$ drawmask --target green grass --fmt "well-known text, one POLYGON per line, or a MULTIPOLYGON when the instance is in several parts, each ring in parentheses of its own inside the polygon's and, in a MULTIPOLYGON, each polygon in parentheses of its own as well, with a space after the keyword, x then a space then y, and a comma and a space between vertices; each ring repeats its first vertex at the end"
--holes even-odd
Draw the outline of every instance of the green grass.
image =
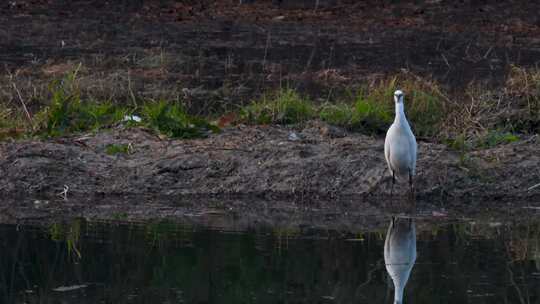
POLYGON ((127 154, 131 153, 131 146, 127 144, 111 144, 107 146, 105 152, 109 155, 123 154, 127 154))
POLYGON ((353 104, 348 103, 326 104, 320 108, 319 117, 329 123, 367 134, 383 135, 395 117, 395 108, 393 96, 395 90, 400 89, 405 92, 405 111, 414 131, 417 136, 437 136, 445 116, 445 110, 443 106, 444 95, 434 83, 410 75, 400 74, 396 76, 375 81, 353 93, 353 104))
POLYGON ((443 140, 443 144, 444 143, 450 148, 457 151, 467 151, 471 149, 472 147, 470 143, 471 142, 468 142, 466 137, 462 134, 459 135, 453 138, 447 138, 443 140))
POLYGON ((73 84, 75 77, 75 71, 63 79, 54 81, 50 84, 51 98, 50 105, 42 109, 35 117, 38 124, 38 133, 47 137, 52 137, 93 130, 108 127, 123 120, 124 116, 130 111, 126 108, 121 106, 115 105, 108 101, 98 102, 92 100, 82 101, 77 86, 73 84))
POLYGON ((48 230, 51 240, 58 242, 64 242, 69 256, 78 259, 83 258, 79 249, 80 245, 79 243, 81 232, 81 220, 75 220, 69 224, 58 223, 54 223, 49 226, 48 230))
MULTIPOLYGON (((416 136, 445 143, 453 149, 461 151, 490 147, 518 140, 517 134, 528 134, 540 132, 540 70, 527 70, 513 67, 506 85, 501 91, 491 92, 481 85, 465 91, 463 96, 448 98, 435 81, 406 72, 378 79, 364 85, 348 96, 342 96, 320 105, 290 88, 281 89, 266 94, 243 107, 233 121, 254 124, 295 124, 318 118, 332 125, 340 126, 349 130, 382 137, 395 117, 393 94, 397 88, 405 92, 405 108, 406 114, 416 136)), ((0 103, 0 139, 36 136, 53 137, 82 132, 95 131, 120 125, 129 127, 135 125, 145 126, 170 138, 199 138, 220 130, 206 118, 190 115, 182 100, 169 101, 136 99, 140 101, 129 105, 81 97, 77 76, 80 65, 72 72, 50 84, 48 100, 38 100, 42 104, 48 104, 34 115, 31 122, 18 107, 19 103, 12 101, 0 103), (136 115, 143 119, 140 123, 123 119, 128 115, 136 115)), ((125 147, 108 147, 107 154, 126 153, 125 147)))
POLYGON ((459 135, 454 138, 447 138, 443 140, 443 143, 453 150, 460 152, 461 158, 465 155, 470 151, 476 149, 481 149, 492 148, 501 145, 510 143, 515 142, 519 140, 519 136, 512 133, 499 130, 489 130, 486 135, 474 137, 468 140, 464 134, 459 135))
POLYGON ((438 133, 444 118, 445 112, 443 105, 444 96, 438 86, 433 82, 415 76, 402 73, 390 78, 383 79, 372 83, 364 89, 359 91, 356 96, 356 111, 363 123, 366 131, 380 134, 384 132, 395 116, 395 109, 393 95, 395 90, 400 89, 405 93, 404 101, 406 115, 416 135, 421 137, 430 136, 434 136, 438 133))
POLYGON ((506 144, 518 141, 519 137, 516 135, 509 132, 498 131, 496 130, 490 130, 485 136, 478 139, 477 144, 478 148, 489 148, 497 146, 501 144, 506 144))
MULTIPOLYGON (((241 109, 241 117, 243 121, 255 124, 292 124, 304 122, 317 117, 326 122, 352 130, 373 134, 383 134, 394 118, 394 107, 393 94, 399 85, 396 77, 388 81, 377 83, 373 88, 361 90, 355 94, 353 103, 349 102, 338 102, 334 104, 327 103, 317 107, 313 102, 302 96, 297 92, 291 89, 282 89, 271 95, 266 95, 241 109)), ((421 90, 413 90, 410 99, 411 113, 421 118, 418 127, 422 135, 433 132, 433 125, 440 117, 439 111, 440 100, 433 96, 421 90), (426 112, 423 116, 419 115, 422 110, 426 112)))
POLYGON ((83 102, 79 100, 71 98, 54 99, 52 104, 40 113, 38 117, 40 117, 42 126, 40 133, 51 137, 93 130, 108 127, 121 121, 128 110, 124 108, 113 105, 108 102, 99 103, 87 102, 83 102))
POLYGON ((31 131, 32 126, 28 124, 28 121, 24 118, 22 113, 17 112, 16 109, 10 108, 3 104, 0 104, 0 140, 8 138, 20 138, 24 136, 31 131))
POLYGON ((165 135, 172 138, 179 138, 188 139, 208 136, 207 135, 212 132, 219 132, 219 128, 216 126, 210 123, 205 119, 189 115, 186 112, 180 104, 163 101, 159 101, 157 102, 149 102, 144 105, 141 112, 141 116, 144 124, 165 135))
MULTIPOLYGON (((73 133, 96 130, 109 127, 124 121, 126 115, 139 112, 142 119, 141 123, 171 138, 191 138, 204 137, 210 132, 219 132, 218 128, 204 119, 187 114, 179 104, 163 101, 155 102, 147 101, 141 109, 124 107, 107 102, 81 101, 77 95, 67 95, 62 90, 54 91, 51 105, 38 114, 41 126, 40 133, 49 137, 60 136, 73 133)), ((128 125, 139 124, 129 120, 128 125)))
POLYGON ((315 117, 316 112, 312 103, 308 100, 300 96, 300 94, 291 89, 283 89, 270 96, 265 95, 260 100, 256 100, 241 110, 241 117, 244 121, 255 124, 269 124, 273 123, 280 124, 293 124, 307 121, 315 117))
POLYGON ((321 107, 319 113, 319 118, 327 123, 345 128, 349 130, 356 131, 367 134, 383 134, 391 123, 393 118, 393 117, 389 110, 385 109, 382 103, 378 103, 371 99, 366 99, 360 94, 354 104, 341 103, 333 105, 334 104, 326 104, 321 107))
MULTIPOLYGON (((360 131, 369 134, 383 134, 391 123, 394 116, 394 112, 390 106, 385 100, 380 98, 375 94, 365 94, 361 91, 356 97, 356 101, 354 106, 353 121, 360 125, 361 127, 360 131)), ((393 90, 391 95, 393 97, 393 90)))
POLYGON ((358 115, 355 115, 354 107, 350 105, 345 103, 333 104, 328 103, 321 106, 319 113, 319 118, 324 121, 332 125, 343 127, 349 129, 353 129, 357 126, 358 122, 356 119, 358 115))
MULTIPOLYGON (((72 72, 62 79, 52 82, 50 86, 51 96, 50 105, 41 110, 36 116, 38 123, 38 134, 49 137, 63 136, 69 134, 96 130, 113 126, 122 123, 129 126, 141 124, 151 128, 160 133, 172 138, 191 138, 204 137, 210 132, 219 132, 218 128, 210 123, 205 119, 189 115, 178 103, 174 102, 158 101, 159 102, 148 101, 140 108, 133 106, 118 105, 108 101, 100 102, 92 100, 82 100, 75 81, 77 72, 72 72), (126 115, 137 114, 142 118, 142 122, 124 121, 126 115)), ((124 152, 125 148, 110 146, 106 152, 114 154, 124 152)))

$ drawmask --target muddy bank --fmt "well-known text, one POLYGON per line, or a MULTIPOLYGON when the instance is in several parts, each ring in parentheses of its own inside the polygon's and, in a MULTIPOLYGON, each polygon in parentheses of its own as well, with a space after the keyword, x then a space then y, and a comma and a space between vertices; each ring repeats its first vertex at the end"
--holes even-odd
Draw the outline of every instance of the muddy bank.
POLYGON ((353 198, 345 198, 331 200, 295 199, 279 199, 267 200, 256 197, 195 197, 129 196, 98 197, 72 196, 67 200, 60 198, 53 198, 49 200, 35 199, 29 196, 17 198, 3 198, 0 207, 0 223, 5 224, 34 225, 46 227, 54 223, 70 223, 81 217, 91 223, 126 224, 132 225, 160 222, 169 222, 190 227, 201 227, 229 231, 241 231, 264 228, 279 229, 296 229, 308 234, 313 231, 383 231, 387 227, 389 218, 395 215, 416 218, 425 228, 451 223, 461 223, 465 222, 494 225, 508 225, 536 220, 540 214, 540 201, 487 201, 477 200, 464 202, 454 201, 418 200, 414 209, 403 200, 360 200, 353 198))
MULTIPOLYGON (((57 198, 59 193, 67 189, 68 196, 90 196, 131 195, 182 197, 191 196, 229 196, 246 195, 269 198, 288 198, 301 199, 353 197, 359 200, 376 199, 390 195, 389 178, 383 154, 383 140, 345 131, 319 122, 311 122, 304 126, 291 127, 271 126, 239 126, 226 129, 220 134, 197 140, 163 140, 145 129, 116 129, 98 133, 44 141, 33 140, 0 143, 0 192, 7 196, 25 195, 57 198), (110 155, 111 145, 126 147, 125 151, 110 155)), ((418 175, 416 181, 418 200, 468 201, 473 200, 492 201, 514 199, 531 200, 540 198, 540 187, 529 189, 540 182, 540 156, 537 135, 517 142, 489 149, 462 154, 449 150, 446 146, 424 142, 419 143, 418 175)), ((405 182, 396 188, 398 193, 405 193, 405 182)))

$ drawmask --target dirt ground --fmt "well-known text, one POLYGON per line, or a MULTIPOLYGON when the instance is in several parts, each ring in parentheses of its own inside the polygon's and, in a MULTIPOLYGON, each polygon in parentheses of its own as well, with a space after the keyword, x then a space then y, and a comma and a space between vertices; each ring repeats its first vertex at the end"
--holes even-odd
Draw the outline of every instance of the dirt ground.
MULTIPOLYGON (((320 211, 317 216, 333 213, 369 214, 371 209, 400 207, 408 205, 407 184, 403 181, 396 186, 394 200, 390 196, 390 180, 383 154, 383 140, 352 133, 316 121, 293 128, 274 126, 239 126, 226 129, 220 134, 197 140, 163 140, 143 129, 117 129, 98 133, 47 141, 28 141, 6 142, 0 144, 0 192, 9 198, 20 197, 25 198, 20 200, 6 199, 3 206, 5 218, 22 218, 47 215, 79 215, 108 218, 127 214, 136 219, 162 215, 162 211, 172 216, 184 213, 211 212, 215 208, 225 212, 254 211, 262 219, 267 218, 260 213, 268 208, 287 214, 290 208, 297 210, 303 206, 320 211), (110 144, 129 144, 129 152, 112 155, 105 153, 110 144), (178 201, 188 205, 185 209, 173 207, 178 201), (62 194, 67 188, 66 201, 62 194), (131 201, 127 205, 121 201, 131 201)), ((419 143, 418 175, 416 179, 416 204, 434 212, 445 213, 448 208, 453 216, 471 216, 487 208, 503 214, 513 212, 505 208, 537 207, 540 202, 540 187, 533 187, 540 179, 540 154, 537 135, 521 141, 485 150, 468 153, 466 159, 442 145, 423 142, 419 143)))
POLYGON ((0 4, 0 60, 4 68, 4 76, 0 84, 2 98, 18 101, 11 83, 16 82, 25 100, 33 100, 32 108, 40 107, 36 97, 46 95, 49 82, 80 66, 78 75, 83 93, 90 96, 115 100, 129 100, 133 95, 152 98, 185 98, 195 114, 235 108, 261 92, 283 85, 293 86, 323 101, 335 98, 368 79, 404 69, 419 75, 433 77, 451 90, 458 92, 471 81, 496 86, 503 82, 510 65, 533 67, 540 63, 540 4, 534 1, 420 1, 284 0, 280 1, 256 0, 242 4, 237 0, 209 1, 117 1, 19 0, 0 4))
MULTIPOLYGON (((233 109, 264 91, 286 84, 326 101, 367 79, 404 69, 420 75, 432 76, 451 90, 458 91, 472 81, 492 86, 501 85, 511 64, 532 68, 540 63, 540 4, 533 1, 356 1, 349 0, 302 1, 296 0, 214 1, 110 1, 21 0, 0 3, 0 61, 4 67, 0 83, 0 98, 10 103, 19 103, 15 83, 32 111, 40 107, 50 81, 78 68, 78 79, 84 95, 127 102, 135 95, 147 98, 184 98, 193 114, 233 109)), ((379 210, 389 202, 389 179, 383 155, 383 141, 312 122, 305 126, 235 126, 207 139, 183 141, 161 139, 142 129, 116 129, 99 133, 45 141, 0 142, 0 191, 5 199, 0 205, 2 221, 65 215, 71 216, 142 218, 221 213, 252 215, 256 221, 291 221, 295 216, 310 218, 299 222, 332 223, 336 209, 342 215, 379 210), (109 144, 130 144, 130 154, 108 155, 106 149, 109 144), (301 139, 292 141, 292 131, 301 139), (66 189, 67 201, 60 193, 66 189)), ((540 156, 538 136, 529 136, 518 142, 462 155, 443 146, 426 142, 419 142, 417 201, 427 215, 451 213, 458 217, 478 213, 485 208, 501 213, 540 203, 540 156)), ((395 190, 403 194, 404 185, 395 190)))

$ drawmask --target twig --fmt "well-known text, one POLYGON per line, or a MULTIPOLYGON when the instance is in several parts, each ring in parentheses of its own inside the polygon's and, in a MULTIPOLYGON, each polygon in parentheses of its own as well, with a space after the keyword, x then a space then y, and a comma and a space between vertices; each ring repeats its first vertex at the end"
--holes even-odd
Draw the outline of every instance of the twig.
POLYGON ((134 106, 135 106, 136 109, 138 106, 136 98, 132 89, 131 83, 130 70, 127 71, 128 81, 128 90, 134 106))
POLYGON ((536 138, 537 136, 538 138, 538 134, 533 135, 531 138, 530 138, 525 141, 527 143, 534 141, 536 138))
POLYGON ((537 184, 532 186, 527 189, 529 191, 530 191, 538 187, 540 187, 540 183, 537 184))
POLYGON ((443 54, 445 53, 441 53, 441 55, 442 57, 449 69, 451 69, 451 67, 445 55, 443 54))
POLYGON ((266 68, 266 63, 268 51, 269 46, 271 42, 271 32, 269 29, 267 33, 267 38, 265 47, 263 61, 262 66, 264 71, 266 68))
POLYGON ((489 55, 493 48, 493 46, 491 46, 486 52, 483 57, 485 59, 486 59, 488 55, 489 55))
POLYGON ((63 187, 63 191, 61 191, 58 195, 63 197, 64 200, 67 200, 68 190, 69 192, 69 186, 65 185, 63 187))
POLYGON ((310 57, 309 57, 305 67, 304 72, 307 72, 311 65, 317 51, 318 47, 318 43, 320 31, 317 31, 316 35, 314 36, 314 40, 312 52, 311 51, 310 57))
POLYGON ((34 128, 34 126, 32 118, 29 112, 25 103, 19 90, 14 82, 12 82, 12 85, 15 90, 17 93, 19 100, 21 103, 24 111, 29 121, 32 128, 33 130, 34 128))

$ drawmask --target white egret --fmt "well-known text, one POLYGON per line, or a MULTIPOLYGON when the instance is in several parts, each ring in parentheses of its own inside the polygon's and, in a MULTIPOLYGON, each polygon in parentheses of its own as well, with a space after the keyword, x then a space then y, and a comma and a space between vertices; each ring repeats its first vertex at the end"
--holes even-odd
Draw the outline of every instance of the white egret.
POLYGON ((392 280, 394 285, 394 303, 399 304, 403 303, 403 293, 416 259, 416 237, 415 224, 413 218, 406 218, 392 217, 387 233, 384 246, 384 257, 386 269, 392 280))
POLYGON ((395 117, 394 121, 388 130, 386 135, 384 151, 386 160, 392 176, 392 193, 396 178, 402 177, 404 178, 408 177, 411 194, 413 189, 413 178, 415 173, 417 154, 417 143, 414 135, 407 120, 404 110, 403 92, 399 90, 394 91, 395 111, 395 117))

